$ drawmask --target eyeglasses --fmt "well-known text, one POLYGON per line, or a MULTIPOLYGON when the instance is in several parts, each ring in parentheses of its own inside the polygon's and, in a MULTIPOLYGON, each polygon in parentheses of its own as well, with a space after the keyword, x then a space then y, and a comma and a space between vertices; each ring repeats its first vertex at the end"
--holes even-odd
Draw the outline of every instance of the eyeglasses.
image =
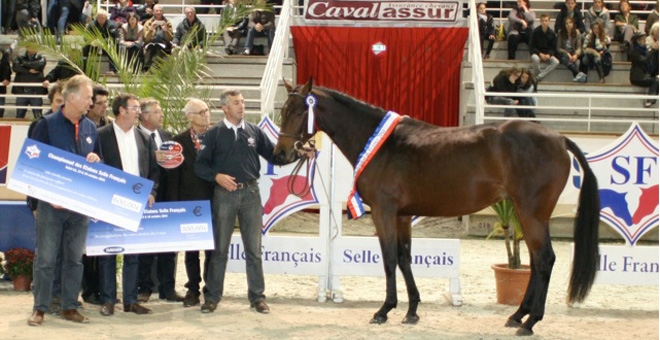
POLYGON ((204 109, 197 112, 190 112, 188 113, 199 115, 210 114, 210 110, 207 108, 208 109, 204 109))
POLYGON ((128 107, 124 107, 129 110, 133 110, 137 112, 141 112, 141 110, 140 106, 126 106, 128 107))

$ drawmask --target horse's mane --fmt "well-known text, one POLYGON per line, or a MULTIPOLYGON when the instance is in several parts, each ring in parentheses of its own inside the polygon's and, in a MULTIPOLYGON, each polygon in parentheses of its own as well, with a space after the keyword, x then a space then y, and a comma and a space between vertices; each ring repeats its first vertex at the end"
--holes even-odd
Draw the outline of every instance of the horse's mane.
POLYGON ((331 98, 339 103, 348 107, 364 113, 370 115, 374 115, 379 117, 383 117, 385 113, 383 109, 364 102, 332 89, 321 87, 317 87, 328 94, 329 94, 331 98))

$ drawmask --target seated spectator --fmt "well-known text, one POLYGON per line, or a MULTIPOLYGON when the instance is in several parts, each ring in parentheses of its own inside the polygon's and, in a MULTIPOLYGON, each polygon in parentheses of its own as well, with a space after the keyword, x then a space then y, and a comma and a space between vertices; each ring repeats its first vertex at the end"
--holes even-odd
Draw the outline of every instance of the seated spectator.
POLYGON ((78 0, 48 0, 47 19, 47 23, 48 27, 53 34, 57 33, 57 41, 60 42, 61 38, 66 32, 67 24, 72 24, 79 23, 86 24, 86 18, 83 14, 83 10, 84 6, 91 6, 88 1, 78 0))
POLYGON ((142 71, 146 72, 152 65, 155 59, 163 57, 171 52, 173 36, 173 30, 171 22, 163 16, 163 6, 158 4, 154 6, 153 13, 154 13, 153 17, 144 23, 145 61, 142 71))
POLYGON ((529 42, 531 59, 537 80, 541 81, 558 66, 559 60, 555 57, 557 44, 557 37, 555 32, 549 26, 550 19, 548 14, 542 14, 540 18, 541 25, 533 30, 530 42, 529 42), (541 72, 540 63, 546 63, 546 67, 541 72))
POLYGON ((658 64, 659 48, 659 23, 655 22, 649 31, 649 34, 646 39, 646 44, 647 48, 652 56, 650 67, 650 74, 658 76, 658 72, 659 68, 658 64))
POLYGON ((136 13, 129 13, 126 23, 122 25, 119 31, 119 45, 120 51, 126 51, 126 57, 127 65, 132 67, 136 70, 141 70, 143 57, 142 51, 144 42, 143 38, 144 32, 143 26, 139 23, 139 19, 136 13))
POLYGON ((583 64, 579 62, 582 55, 582 36, 580 31, 575 28, 574 22, 574 18, 567 17, 565 20, 564 28, 559 31, 557 45, 557 50, 561 63, 567 67, 571 71, 574 82, 581 82, 583 83, 587 81, 587 75, 584 71, 583 64))
POLYGON ((267 50, 264 50, 263 54, 268 55, 273 43, 275 31, 275 17, 272 11, 257 10, 250 13, 248 24, 248 33, 243 53, 244 55, 255 54, 259 54, 253 51, 254 38, 258 35, 267 36, 267 50))
MULTIPOLYGON (((41 85, 44 79, 44 69, 46 65, 46 59, 35 50, 31 49, 26 49, 23 53, 18 55, 13 61, 12 68, 15 74, 14 83, 33 83, 41 85)), ((42 117, 42 107, 43 101, 41 96, 47 93, 47 90, 41 86, 16 86, 15 84, 12 88, 12 94, 19 95, 16 99, 16 106, 31 106, 34 119, 42 117), (23 95, 34 95, 34 97, 26 97, 23 95)), ((24 118, 27 112, 27 107, 17 108, 16 114, 16 118, 24 118)))
MULTIPOLYGON (((516 67, 512 67, 501 71, 493 80, 491 86, 486 90, 489 92, 494 92, 515 93, 518 89, 518 81, 522 73, 521 70, 516 67)), ((490 96, 486 98, 486 99, 489 104, 504 105, 512 106, 521 104, 518 98, 516 98, 501 96, 490 96)), ((505 108, 505 117, 512 117, 516 115, 516 110, 513 108, 505 108)))
MULTIPOLYGON (((521 75, 518 81, 517 88, 516 92, 525 93, 536 93, 538 84, 536 80, 532 71, 528 69, 524 69, 521 71, 521 75)), ((520 107, 521 106, 531 106, 529 107, 537 106, 537 102, 536 97, 530 96, 528 97, 518 97, 520 107)), ((530 108, 522 109, 515 109, 519 117, 525 117, 532 118, 536 117, 535 114, 534 109, 530 108)))
MULTIPOLYGON (((646 46, 646 37, 643 33, 639 32, 632 37, 633 44, 629 52, 629 58, 631 62, 630 76, 629 77, 631 84, 642 87, 649 87, 648 94, 654 96, 658 97, 658 77, 650 73, 649 65, 653 57, 646 46)), ((648 108, 655 104, 657 100, 655 99, 649 99, 644 102, 644 107, 648 108)))
POLYGON ((609 70, 606 69, 608 61, 610 70, 612 57, 608 49, 611 42, 609 36, 606 35, 603 27, 603 23, 599 20, 597 20, 591 24, 591 32, 587 34, 583 43, 583 55, 582 62, 584 73, 587 73, 589 68, 596 68, 599 76, 599 83, 605 83, 605 77, 609 74, 609 70))
POLYGON ((124 24, 127 23, 129 14, 136 13, 135 9, 129 1, 130 0, 118 0, 114 6, 110 8, 110 20, 114 22, 119 27, 124 24))
MULTIPOLYGON (((215 11, 216 14, 220 14, 223 8, 219 7, 214 7, 216 8, 212 9, 209 7, 200 7, 199 9, 199 13, 202 14, 207 14, 213 11, 215 11)), ((203 5, 215 5, 219 6, 223 4, 224 0, 200 0, 200 4, 203 5)))
POLYGON ((0 54, 0 118, 3 118, 5 110, 4 108, 5 102, 5 98, 4 96, 7 92, 7 87, 11 80, 12 72, 10 62, 10 55, 7 50, 2 50, 0 54))
POLYGON ((659 1, 657 0, 654 8, 650 14, 648 16, 645 23, 645 32, 648 37, 651 33, 650 32, 651 26, 652 28, 654 24, 658 22, 658 11, 659 1))
POLYGON ((529 44, 535 18, 535 13, 530 8, 529 0, 517 0, 517 6, 511 10, 508 16, 508 27, 507 31, 508 49, 508 60, 514 60, 517 47, 519 43, 525 43, 529 44))
POLYGON ((239 18, 236 13, 237 9, 236 4, 237 0, 229 0, 223 11, 223 16, 229 17, 229 20, 234 22, 234 24, 230 26, 223 32, 223 36, 225 51, 228 55, 232 55, 238 53, 237 47, 240 39, 242 36, 246 36, 247 32, 248 21, 249 21, 247 17, 239 18))
POLYGON ((172 42, 174 46, 180 46, 187 36, 191 31, 195 31, 195 36, 191 39, 188 48, 194 48, 199 47, 205 44, 207 32, 203 23, 197 18, 195 8, 193 7, 185 7, 184 12, 186 18, 178 25, 172 42))
POLYGON ((555 32, 559 32, 563 27, 566 18, 571 18, 574 20, 575 26, 581 33, 586 31, 585 27, 584 20, 582 13, 576 5, 576 0, 565 0, 565 3, 560 7, 560 11, 556 19, 554 28, 555 32))
POLYGON ((486 13, 486 3, 479 3, 477 6, 477 15, 479 28, 480 40, 481 47, 483 59, 489 59, 494 44, 496 31, 494 25, 494 20, 492 16, 486 13), (484 41, 489 41, 485 52, 483 51, 483 47, 484 41))
POLYGON ((22 30, 27 29, 35 29, 40 30, 41 25, 39 21, 39 15, 41 10, 40 1, 38 0, 19 0, 15 2, 15 11, 16 25, 20 36, 22 30))
MULTIPOLYGON (((114 22, 108 20, 108 13, 104 10, 99 10, 97 13, 96 19, 88 24, 86 29, 90 32, 99 32, 104 39, 109 40, 116 40, 118 35, 117 28, 114 22)), ((86 64, 88 60, 90 52, 93 46, 89 45, 83 46, 83 57, 86 64)), ((111 59, 109 59, 109 69, 111 73, 116 73, 116 67, 111 59)), ((107 51, 102 51, 104 56, 108 57, 107 51)), ((99 47, 94 47, 95 51, 99 47)))
POLYGON ((604 25, 605 35, 606 33, 609 37, 613 37, 613 25, 612 21, 610 17, 610 11, 604 5, 603 0, 593 0, 593 6, 589 10, 585 12, 584 18, 585 28, 586 31, 580 31, 583 33, 590 33, 591 29, 590 28, 596 20, 600 20, 604 25))
POLYGON ((630 12, 630 5, 627 0, 621 0, 619 5, 620 9, 620 13, 615 16, 614 24, 615 26, 614 40, 622 43, 621 48, 624 51, 628 51, 632 43, 632 35, 638 31, 638 17, 630 12))
POLYGON ((140 23, 144 25, 145 22, 153 17, 153 9, 156 4, 158 4, 158 0, 144 0, 144 3, 135 7, 136 9, 136 13, 137 13, 140 20, 140 23))

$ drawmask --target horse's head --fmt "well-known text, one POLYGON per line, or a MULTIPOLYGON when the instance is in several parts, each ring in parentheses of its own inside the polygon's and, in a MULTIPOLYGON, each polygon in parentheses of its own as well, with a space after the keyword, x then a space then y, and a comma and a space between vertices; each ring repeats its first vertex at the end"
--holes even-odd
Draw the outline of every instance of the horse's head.
POLYGON ((295 87, 285 80, 284 84, 288 92, 288 98, 281 110, 281 126, 278 141, 274 150, 274 162, 282 164, 290 163, 294 161, 296 157, 296 151, 299 149, 314 135, 315 131, 308 131, 308 123, 309 115, 314 113, 309 108, 307 100, 311 100, 309 96, 312 91, 312 86, 313 80, 310 78, 306 85, 295 87))

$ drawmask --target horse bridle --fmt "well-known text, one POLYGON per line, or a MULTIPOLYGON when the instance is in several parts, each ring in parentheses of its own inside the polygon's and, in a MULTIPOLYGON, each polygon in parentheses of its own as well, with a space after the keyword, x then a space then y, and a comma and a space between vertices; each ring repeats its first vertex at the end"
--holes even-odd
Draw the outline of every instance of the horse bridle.
MULTIPOLYGON (((301 157, 291 173, 287 181, 287 187, 290 193, 301 198, 307 195, 311 189, 309 181, 305 180, 305 185, 300 192, 295 192, 295 181, 302 166, 306 161, 306 174, 309 174, 310 158, 303 158, 301 157)), ((287 133, 279 132, 277 136, 282 137, 290 138, 294 140, 293 149, 292 151, 297 153, 304 150, 304 142, 303 144, 304 133, 302 132, 298 135, 287 133)), ((309 143, 312 149, 316 152, 315 140, 310 139, 305 143, 309 143)), ((288 96, 295 95, 304 98, 301 94, 295 93, 289 93, 288 96)))

